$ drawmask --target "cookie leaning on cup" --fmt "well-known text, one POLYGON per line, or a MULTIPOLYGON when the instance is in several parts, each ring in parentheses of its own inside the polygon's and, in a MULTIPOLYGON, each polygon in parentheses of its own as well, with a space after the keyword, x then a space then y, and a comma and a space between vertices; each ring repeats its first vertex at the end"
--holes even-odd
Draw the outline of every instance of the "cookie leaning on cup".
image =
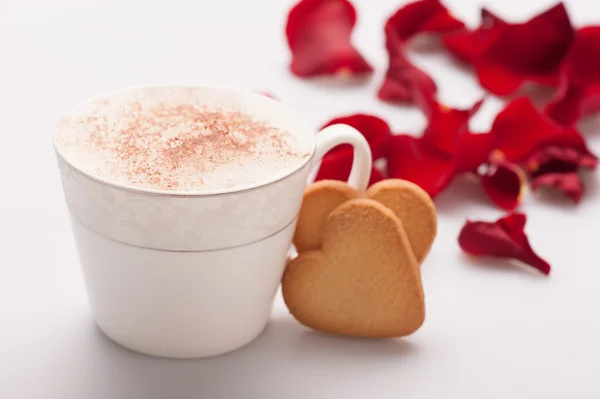
POLYGON ((285 302, 292 315, 301 323, 317 330, 343 335, 363 337, 393 337, 409 335, 418 329, 424 321, 425 309, 419 266, 431 247, 437 227, 435 208, 429 196, 417 186, 409 182, 394 179, 377 183, 365 193, 359 193, 344 183, 336 181, 320 181, 307 188, 293 241, 300 255, 290 262, 283 278, 282 289, 285 302))
POLYGON ((423 261, 430 249, 437 232, 437 219, 435 206, 427 193, 414 183, 398 179, 388 179, 379 182, 370 187, 365 193, 360 193, 349 186, 344 182, 332 180, 324 180, 316 182, 309 186, 305 192, 294 235, 293 242, 298 252, 320 248, 322 228, 329 214, 341 204, 351 199, 363 197, 376 200, 394 212, 404 225, 412 248, 416 258, 419 263, 423 261))

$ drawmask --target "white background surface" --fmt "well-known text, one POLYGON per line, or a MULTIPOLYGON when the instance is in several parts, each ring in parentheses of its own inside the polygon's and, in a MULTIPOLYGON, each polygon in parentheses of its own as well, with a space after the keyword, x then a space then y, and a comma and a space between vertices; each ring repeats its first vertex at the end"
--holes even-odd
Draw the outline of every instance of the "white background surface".
MULTIPOLYGON (((382 104, 374 96, 386 64, 382 32, 383 21, 402 1, 358 0, 359 20, 354 42, 380 70, 366 86, 346 87, 296 80, 287 71, 288 53, 282 30, 290 0, 169 1, 157 6, 148 1, 2 0, 0 6, 0 168, 2 172, 0 278, 0 399, 58 398, 116 399, 167 398, 500 398, 600 398, 600 301, 598 251, 600 196, 596 174, 587 177, 587 194, 579 207, 549 196, 529 196, 522 207, 529 217, 527 229, 534 247, 555 266, 550 278, 493 263, 485 267, 462 256, 455 240, 465 217, 495 219, 502 214, 487 203, 478 185, 459 181, 438 199, 440 231, 432 253, 423 266, 428 315, 424 327, 406 340, 364 341, 325 336, 307 330, 292 320, 278 297, 270 326, 252 345, 226 356, 196 361, 161 360, 130 352, 111 343, 94 325, 89 312, 51 144, 51 136, 56 119, 75 103, 97 93, 125 86, 150 83, 207 82, 273 92, 317 127, 336 115, 361 111, 373 112, 388 119, 396 131, 419 132, 426 123, 418 111, 382 104)), ((470 73, 455 66, 446 54, 419 57, 418 62, 440 83, 442 99, 451 105, 468 105, 482 93, 470 73)), ((553 2, 549 1, 486 1, 492 9, 513 20, 524 19, 553 2)), ((573 0, 567 3, 575 24, 600 22, 600 5, 594 0, 573 0)), ((456 15, 476 25, 480 1, 446 1, 456 15)), ((473 124, 486 129, 503 102, 490 99, 473 124)), ((586 122, 584 129, 594 150, 600 154, 600 117, 586 122)))

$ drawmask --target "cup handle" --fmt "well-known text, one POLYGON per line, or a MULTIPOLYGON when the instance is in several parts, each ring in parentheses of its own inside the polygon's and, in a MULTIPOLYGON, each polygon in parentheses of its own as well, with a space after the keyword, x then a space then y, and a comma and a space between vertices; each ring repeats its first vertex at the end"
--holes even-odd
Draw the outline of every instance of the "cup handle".
POLYGON ((328 151, 341 144, 349 144, 353 146, 354 154, 352 166, 348 181, 349 185, 359 191, 363 191, 367 188, 371 174, 372 162, 372 156, 369 144, 361 133, 353 127, 343 124, 335 124, 322 129, 317 135, 317 139, 316 150, 313 162, 313 167, 317 165, 328 151))

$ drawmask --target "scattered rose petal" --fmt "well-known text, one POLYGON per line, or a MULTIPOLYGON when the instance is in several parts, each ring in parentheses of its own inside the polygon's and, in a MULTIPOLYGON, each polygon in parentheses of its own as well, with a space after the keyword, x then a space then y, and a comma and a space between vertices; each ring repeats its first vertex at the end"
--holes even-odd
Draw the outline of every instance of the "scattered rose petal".
POLYGON ((582 108, 587 88, 581 88, 571 85, 565 76, 554 96, 546 106, 543 112, 556 122, 564 126, 572 126, 582 117, 582 108))
POLYGON ((488 159, 492 142, 490 134, 473 134, 468 131, 468 123, 470 118, 481 106, 482 100, 477 102, 470 109, 457 109, 446 107, 433 98, 426 101, 421 101, 423 110, 428 116, 429 122, 422 136, 418 138, 406 135, 394 136, 389 143, 387 156, 388 174, 393 178, 400 178, 414 182, 426 191, 431 197, 435 197, 448 186, 454 177, 458 173, 475 171, 480 165, 488 159))
POLYGON ((352 30, 356 22, 356 10, 348 0, 302 0, 289 12, 286 28, 287 40, 292 54, 291 71, 296 75, 302 77, 321 75, 349 75, 370 73, 373 69, 351 43, 352 30))
POLYGON ((532 189, 536 191, 539 186, 547 186, 552 187, 557 190, 564 193, 576 203, 579 203, 583 195, 584 189, 583 185, 577 172, 573 171, 574 172, 552 173, 548 173, 532 178, 532 189))
MULTIPOLYGON (((382 119, 374 115, 362 114, 353 114, 336 118, 330 121, 323 126, 324 127, 340 123, 349 125, 361 132, 366 139, 370 146, 373 160, 377 160, 384 156, 386 145, 392 134, 389 125, 382 119)), ((345 151, 353 152, 350 145, 336 147, 333 151, 345 151)))
POLYGON ((505 109, 499 113, 492 127, 492 134, 495 148, 503 152, 507 160, 524 165, 526 173, 531 177, 534 191, 539 185, 549 185, 566 193, 576 202, 580 201, 584 186, 575 177, 580 167, 592 168, 597 166, 598 159, 588 148, 582 137, 576 129, 559 125, 537 110, 531 101, 525 98, 520 98, 509 103, 505 109), (567 174, 562 183, 559 174, 567 174), (550 173, 553 177, 542 177, 550 173))
POLYGON ((578 172, 579 168, 595 168, 598 164, 598 158, 588 151, 582 151, 578 149, 565 147, 561 147, 549 145, 535 152, 525 163, 527 172, 531 177, 532 190, 536 190, 540 186, 549 186, 564 193, 576 203, 580 202, 584 191, 584 186, 580 179, 578 172))
POLYGON ((445 189, 453 179, 455 174, 454 160, 429 147, 423 139, 405 135, 398 135, 392 137, 389 143, 387 165, 388 173, 391 178, 396 178, 408 180, 418 185, 424 190, 433 198, 445 189))
MULTIPOLYGON (((351 170, 353 159, 353 153, 351 149, 348 151, 329 152, 323 159, 320 167, 314 181, 323 180, 334 180, 347 181, 351 170)), ((369 186, 385 178, 379 170, 374 167, 373 166, 369 183, 369 186)))
POLYGON ((491 134, 474 134, 468 131, 470 118, 478 111, 483 103, 483 99, 476 102, 472 107, 465 109, 448 108, 433 99, 429 101, 419 101, 423 110, 428 117, 429 122, 423 136, 423 140, 431 147, 448 157, 454 158, 456 173, 470 172, 474 171, 483 163, 487 161, 492 148, 491 134))
POLYGON ((598 66, 600 65, 600 26, 589 26, 578 30, 576 37, 570 49, 566 63, 565 69, 571 83, 580 87, 586 87, 592 85, 600 85, 600 71, 598 66))
POLYGON ((424 111, 428 118, 428 124, 423 135, 423 139, 430 145, 447 155, 452 156, 458 151, 459 141, 459 137, 464 133, 468 131, 468 124, 470 119, 479 109, 483 103, 483 100, 479 100, 471 107, 467 109, 448 108, 434 99, 426 103, 424 111))
POLYGON ((487 161, 490 154, 493 148, 493 138, 491 133, 480 133, 476 134, 469 132, 467 132, 459 137, 458 147, 456 157, 456 173, 474 172, 483 164, 487 161))
POLYGON ((392 102, 396 102, 415 103, 417 95, 422 95, 433 97, 437 91, 437 87, 433 79, 427 74, 410 62, 405 54, 401 43, 393 43, 393 40, 387 39, 387 45, 389 64, 383 82, 378 92, 378 97, 382 100, 392 102))
POLYGON ((499 33, 480 56, 476 64, 477 75, 482 86, 493 93, 500 95, 507 95, 513 93, 525 82, 534 82, 550 85, 555 85, 559 84, 561 66, 575 37, 575 33, 563 4, 559 3, 555 6, 524 23, 508 25, 502 28, 499 33))
POLYGON ((501 32, 504 27, 508 25, 505 21, 500 18, 483 7, 481 13, 481 24, 477 29, 472 31, 468 30, 461 30, 444 36, 443 41, 445 47, 456 57, 461 60, 470 64, 474 64, 490 45, 493 41, 501 32))
POLYGON ((397 10, 395 14, 390 17, 386 23, 385 28, 386 35, 394 35, 397 40, 405 41, 420 33, 444 33, 451 32, 464 27, 464 23, 452 16, 446 7, 438 0, 420 0, 407 4, 397 10))
POLYGON ((581 105, 581 109, 582 117, 593 113, 600 112, 600 85, 594 86, 588 88, 583 96, 583 100, 581 105))
POLYGON ((386 177, 379 169, 374 166, 373 165, 369 184, 369 186, 380 181, 385 179, 386 177))
POLYGON ((586 148, 583 150, 576 148, 564 147, 549 145, 538 150, 531 155, 525 163, 528 174, 532 175, 536 175, 554 172, 569 171, 575 168, 583 167, 584 168, 595 168, 598 164, 598 158, 586 148))
POLYGON ((460 247, 467 253, 474 256, 485 256, 507 258, 512 258, 520 261, 537 269, 547 275, 550 273, 551 267, 546 261, 538 256, 532 248, 524 231, 526 220, 526 216, 521 213, 513 213, 494 222, 474 221, 467 221, 460 233, 458 240, 460 247))
POLYGON ((524 194, 527 180, 525 173, 521 167, 506 160, 502 154, 498 152, 494 152, 490 157, 490 162, 485 172, 481 177, 482 186, 489 199, 500 208, 510 211, 514 210, 521 204, 524 194))
POLYGON ((600 68, 597 67, 600 63, 600 26, 580 28, 565 63, 564 73, 561 84, 554 97, 545 108, 546 114, 559 123, 565 126, 573 126, 581 117, 590 113, 600 111, 600 68))
POLYGON ((521 97, 510 102, 496 117, 493 123, 491 131, 493 136, 495 148, 500 150, 508 160, 515 162, 523 162, 532 152, 546 141, 559 135, 562 130, 562 128, 545 119, 543 115, 538 111, 529 98, 521 97))
POLYGON ((497 116, 492 126, 491 132, 494 140, 494 147, 502 152, 509 161, 517 163, 524 162, 536 150, 547 145, 575 148, 583 151, 588 152, 585 142, 579 133, 574 128, 565 128, 557 124, 537 109, 529 98, 521 97, 510 102, 497 116))
POLYGON ((600 85, 581 88, 571 85, 566 81, 558 90, 553 98, 547 105, 544 111, 551 119, 564 126, 573 126, 581 118, 600 111, 600 85))

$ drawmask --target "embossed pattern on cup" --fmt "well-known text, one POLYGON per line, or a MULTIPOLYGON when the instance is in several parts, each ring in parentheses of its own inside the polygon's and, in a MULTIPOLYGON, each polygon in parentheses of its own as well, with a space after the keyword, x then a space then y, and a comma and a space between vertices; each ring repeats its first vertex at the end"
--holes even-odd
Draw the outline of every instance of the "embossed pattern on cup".
POLYGON ((120 242, 147 248, 182 251, 200 251, 220 249, 244 245, 267 237, 281 230, 295 218, 300 205, 305 184, 309 171, 310 163, 286 178, 258 188, 235 193, 210 196, 155 195, 143 192, 118 188, 94 180, 75 169, 59 157, 58 161, 67 203, 71 214, 82 224, 96 233, 120 242))

